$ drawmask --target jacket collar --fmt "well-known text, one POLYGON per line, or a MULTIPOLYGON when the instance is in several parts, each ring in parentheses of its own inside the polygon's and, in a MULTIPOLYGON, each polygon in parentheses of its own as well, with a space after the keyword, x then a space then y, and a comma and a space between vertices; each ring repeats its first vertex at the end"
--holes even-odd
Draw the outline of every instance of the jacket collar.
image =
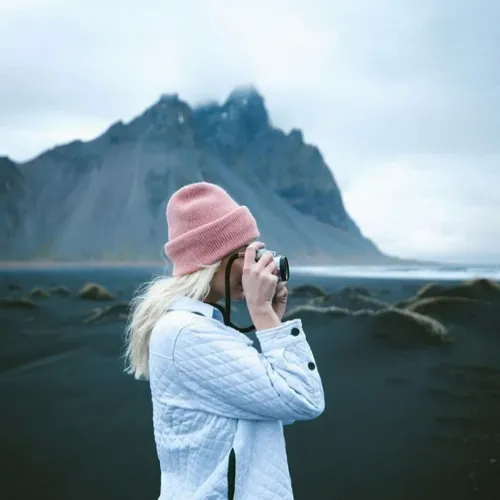
POLYGON ((185 310, 211 318, 218 320, 223 322, 223 318, 221 313, 218 309, 207 303, 188 297, 179 297, 173 301, 169 307, 169 310, 185 310))

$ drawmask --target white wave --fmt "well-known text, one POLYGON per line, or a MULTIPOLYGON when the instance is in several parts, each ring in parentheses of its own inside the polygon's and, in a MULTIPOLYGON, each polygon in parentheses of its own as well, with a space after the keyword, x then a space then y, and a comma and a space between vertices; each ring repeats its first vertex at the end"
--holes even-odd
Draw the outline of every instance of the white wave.
POLYGON ((298 266, 291 269, 291 273, 329 277, 351 277, 370 278, 393 279, 411 279, 434 280, 465 280, 479 278, 484 278, 496 280, 500 280, 500 266, 477 266, 472 267, 466 266, 447 266, 426 267, 369 266, 298 266))

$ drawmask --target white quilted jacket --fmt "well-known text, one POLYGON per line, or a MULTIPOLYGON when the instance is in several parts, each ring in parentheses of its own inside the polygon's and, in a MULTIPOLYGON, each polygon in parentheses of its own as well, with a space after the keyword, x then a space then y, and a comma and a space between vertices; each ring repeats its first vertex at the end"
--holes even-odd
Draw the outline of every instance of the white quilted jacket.
POLYGON ((318 417, 325 409, 323 386, 311 351, 299 319, 286 322, 275 328, 255 332, 261 345, 262 354, 252 346, 253 342, 245 335, 223 324, 220 312, 208 304, 188 298, 175 300, 168 313, 154 327, 150 342, 150 384, 152 397, 154 433, 161 472, 161 490, 159 500, 292 500, 293 496, 282 425, 298 420, 309 420, 318 417))

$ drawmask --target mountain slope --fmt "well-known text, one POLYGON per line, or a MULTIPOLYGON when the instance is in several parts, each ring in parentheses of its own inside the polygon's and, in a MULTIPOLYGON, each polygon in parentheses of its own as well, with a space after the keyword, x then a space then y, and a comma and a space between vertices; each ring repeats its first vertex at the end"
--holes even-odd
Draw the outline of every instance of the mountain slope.
POLYGON ((240 203, 247 205, 257 218, 262 236, 267 245, 302 263, 348 262, 353 263, 388 262, 371 241, 365 238, 345 210, 338 186, 316 147, 304 144, 301 132, 296 130, 286 134, 272 126, 262 98, 253 88, 236 90, 222 105, 211 103, 193 109, 175 95, 166 95, 130 123, 117 122, 98 138, 88 142, 77 141, 48 150, 29 162, 17 164, 7 159, 0 160, 0 203, 7 208, 7 214, 0 222, 7 230, 0 247, 0 258, 7 259, 101 260, 153 260, 161 258, 161 248, 166 239, 165 204, 172 192, 187 183, 204 180, 220 184, 240 203))
POLYGON ((24 194, 25 182, 23 174, 16 164, 6 157, 0 157, 0 236, 0 255, 5 255, 9 250, 14 250, 13 245, 16 236, 21 229, 22 221, 21 207, 19 201, 23 198, 24 194))

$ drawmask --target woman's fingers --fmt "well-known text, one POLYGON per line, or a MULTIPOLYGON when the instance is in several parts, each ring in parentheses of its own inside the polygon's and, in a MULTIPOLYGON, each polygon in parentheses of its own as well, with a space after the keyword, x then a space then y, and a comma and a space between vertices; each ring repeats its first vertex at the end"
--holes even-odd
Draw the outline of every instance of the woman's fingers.
POLYGON ((273 254, 266 250, 260 258, 257 264, 257 268, 261 271, 265 269, 266 267, 272 263, 273 263, 273 254))
POLYGON ((273 259, 265 266, 265 269, 266 271, 272 273, 270 274, 275 274, 277 270, 277 266, 273 259))
POLYGON ((247 272, 251 270, 255 265, 256 254, 257 250, 264 247, 264 244, 260 242, 252 242, 247 248, 245 252, 244 263, 244 268, 247 272))

